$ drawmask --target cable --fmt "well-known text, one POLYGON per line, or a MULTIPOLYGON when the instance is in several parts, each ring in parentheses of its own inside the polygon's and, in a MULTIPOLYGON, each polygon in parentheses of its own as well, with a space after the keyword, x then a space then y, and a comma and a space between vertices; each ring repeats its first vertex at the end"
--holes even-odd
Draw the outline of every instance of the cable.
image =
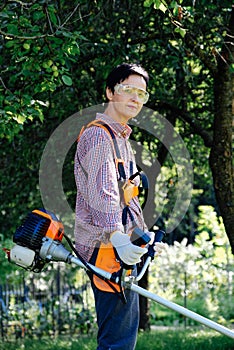
POLYGON ((116 289, 114 285, 107 279, 93 270, 89 264, 85 261, 76 249, 70 239, 65 233, 64 236, 64 237, 67 241, 70 247, 75 254, 78 258, 85 266, 87 269, 98 277, 105 281, 108 285, 120 298, 126 305, 127 301, 123 288, 121 284, 121 279, 123 268, 122 266, 118 272, 120 273, 119 277, 119 281, 120 281, 118 284, 120 288, 120 292, 116 289))

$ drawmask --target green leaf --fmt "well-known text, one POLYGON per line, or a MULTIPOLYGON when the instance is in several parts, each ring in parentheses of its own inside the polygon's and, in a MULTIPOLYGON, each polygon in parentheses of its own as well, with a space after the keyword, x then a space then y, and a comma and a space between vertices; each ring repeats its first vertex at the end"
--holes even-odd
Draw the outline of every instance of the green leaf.
POLYGON ((24 124, 24 122, 25 122, 27 117, 25 116, 27 115, 21 114, 17 115, 14 119, 20 124, 24 124))
POLYGON ((14 40, 8 40, 5 45, 6 48, 10 48, 14 46, 15 42, 14 40))
POLYGON ((55 10, 53 6, 48 6, 48 10, 51 22, 56 25, 57 23, 57 19, 55 14, 55 10))
POLYGON ((154 0, 145 0, 144 3, 145 8, 146 7, 150 7, 154 2, 154 0))
POLYGON ((161 10, 164 14, 167 10, 167 7, 161 2, 160 7, 159 5, 159 10, 161 10))
POLYGON ((74 37, 73 33, 65 30, 57 30, 56 32, 57 36, 58 34, 62 34, 64 37, 73 38, 74 37))
POLYGON ((150 4, 146 6, 150 6, 153 2, 154 5, 154 8, 163 12, 164 14, 167 10, 167 6, 165 6, 165 3, 163 1, 159 0, 155 0, 153 1, 152 2, 150 1, 149 0, 150 4))
POLYGON ((182 38, 184 38, 186 34, 186 29, 178 27, 176 27, 175 30, 175 32, 180 34, 182 38))
POLYGON ((69 45, 68 44, 67 48, 66 48, 69 55, 76 55, 80 53, 80 51, 79 47, 77 43, 73 43, 69 45))
POLYGON ((230 72, 233 73, 234 73, 234 64, 231 64, 229 68, 230 72))
POLYGON ((6 18, 10 18, 9 17, 8 13, 2 12, 0 12, 0 17, 6 18))
POLYGON ((11 34, 18 34, 18 27, 17 26, 13 24, 9 24, 8 26, 7 24, 7 29, 10 35, 11 34))
POLYGON ((73 82, 72 83, 72 79, 68 76, 66 75, 62 75, 62 79, 65 85, 70 86, 71 86, 73 82))

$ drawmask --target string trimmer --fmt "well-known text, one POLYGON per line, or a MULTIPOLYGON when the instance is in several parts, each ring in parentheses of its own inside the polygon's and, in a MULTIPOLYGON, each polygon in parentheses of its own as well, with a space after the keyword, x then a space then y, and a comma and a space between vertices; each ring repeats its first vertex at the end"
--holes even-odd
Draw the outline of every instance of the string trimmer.
MULTIPOLYGON (((93 273, 106 281, 110 281, 118 284, 123 288, 131 289, 139 294, 175 311, 225 335, 234 339, 234 331, 231 330, 215 322, 181 306, 165 299, 142 288, 136 284, 143 276, 150 263, 154 258, 154 251, 153 247, 155 242, 160 242, 164 236, 164 232, 160 230, 156 231, 154 243, 148 246, 148 253, 141 271, 137 276, 133 276, 126 273, 129 267, 123 266, 120 271, 112 274, 97 267, 85 261, 81 257, 73 246, 71 242, 64 232, 64 226, 52 212, 41 209, 39 210, 33 210, 26 218, 20 227, 18 227, 13 237, 14 247, 10 250, 6 250, 9 261, 27 270, 39 273, 51 261, 68 263, 69 264, 75 264, 93 273), (62 243, 63 236, 66 239, 73 252, 68 251, 62 243)), ((136 229, 133 234, 132 243, 138 245, 144 245, 148 243, 147 237, 142 230, 136 229)))

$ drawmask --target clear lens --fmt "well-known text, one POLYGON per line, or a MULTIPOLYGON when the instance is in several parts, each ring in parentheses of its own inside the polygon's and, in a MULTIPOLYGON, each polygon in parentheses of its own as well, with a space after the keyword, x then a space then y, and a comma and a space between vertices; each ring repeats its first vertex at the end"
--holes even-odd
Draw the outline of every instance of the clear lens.
POLYGON ((147 103, 147 102, 149 98, 149 93, 143 89, 138 88, 132 85, 118 84, 115 87, 115 92, 119 94, 133 95, 137 94, 139 101, 143 104, 147 103))

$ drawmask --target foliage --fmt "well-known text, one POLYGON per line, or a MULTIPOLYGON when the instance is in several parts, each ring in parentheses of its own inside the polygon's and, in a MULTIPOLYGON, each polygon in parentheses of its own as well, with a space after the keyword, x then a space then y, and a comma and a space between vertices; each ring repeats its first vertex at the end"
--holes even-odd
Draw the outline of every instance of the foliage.
MULTIPOLYGON (((175 242, 173 246, 167 246, 166 252, 158 259, 157 263, 151 265, 150 278, 150 289, 155 293, 175 301, 204 316, 215 320, 220 323, 233 322, 234 318, 233 310, 230 306, 234 303, 233 294, 233 285, 234 263, 232 256, 225 237, 223 225, 219 221, 214 211, 210 208, 205 207, 200 207, 200 214, 198 220, 200 223, 200 234, 196 236, 195 245, 188 244, 185 238, 181 243, 175 242)), ((152 316, 156 323, 163 324, 178 324, 178 319, 173 312, 167 310, 154 304, 151 304, 152 316)), ((181 317, 180 321, 181 323, 185 320, 181 317)))
POLYGON ((63 10, 57 6, 54 6, 52 1, 40 1, 39 3, 27 4, 10 2, 3 5, 1 11, 1 21, 2 47, 1 64, 2 68, 1 85, 1 108, 2 116, 0 133, 1 137, 6 137, 12 140, 13 136, 21 130, 24 123, 29 120, 36 122, 38 120, 42 122, 44 118, 44 112, 50 105, 50 96, 56 89, 72 85, 72 79, 70 75, 69 69, 79 51, 78 41, 82 40, 80 33, 76 31, 70 31, 66 26, 67 18, 73 14, 67 14, 63 3, 63 10))
POLYGON ((10 265, 7 258, 6 251, 3 250, 6 249, 10 249, 13 245, 13 243, 11 239, 10 238, 4 239, 4 237, 2 234, 0 237, 0 255, 1 273, 1 282, 3 283, 8 279, 9 279, 12 274, 16 279, 16 275, 15 270, 16 272, 17 268, 18 267, 10 265))
POLYGON ((58 334, 88 334, 92 333, 96 325, 93 321, 95 316, 94 308, 94 304, 89 283, 89 279, 83 271, 71 268, 67 269, 64 264, 57 263, 56 266, 48 266, 44 272, 39 275, 27 272, 22 269, 18 270, 14 273, 8 274, 5 283, 1 279, 0 290, 0 333, 4 339, 8 339, 24 337, 29 338, 39 338, 47 336, 54 336, 58 334))

